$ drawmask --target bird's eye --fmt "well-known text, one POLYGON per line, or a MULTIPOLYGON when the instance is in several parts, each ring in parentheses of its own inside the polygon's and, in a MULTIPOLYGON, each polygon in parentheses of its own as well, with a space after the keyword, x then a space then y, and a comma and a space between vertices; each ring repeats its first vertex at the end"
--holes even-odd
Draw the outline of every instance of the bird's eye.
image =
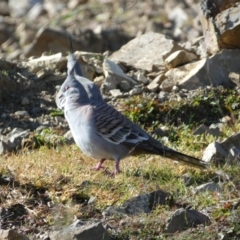
POLYGON ((65 90, 66 92, 69 88, 68 84, 65 88, 65 90))

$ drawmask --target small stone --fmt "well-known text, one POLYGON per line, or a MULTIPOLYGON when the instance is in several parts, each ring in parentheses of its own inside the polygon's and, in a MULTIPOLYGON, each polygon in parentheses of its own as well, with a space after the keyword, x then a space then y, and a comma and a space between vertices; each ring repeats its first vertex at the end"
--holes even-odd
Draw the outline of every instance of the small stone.
POLYGON ((108 75, 105 80, 103 84, 105 90, 106 89, 108 91, 115 89, 116 89, 118 82, 114 76, 108 75))
POLYGON ((119 98, 117 97, 122 97, 123 95, 123 93, 118 89, 112 89, 114 90, 110 90, 111 95, 114 97, 119 98))
POLYGON ((143 83, 144 84, 148 84, 149 82, 147 78, 141 73, 138 73, 137 76, 137 80, 143 83))
POLYGON ((95 196, 91 196, 89 200, 88 201, 88 205, 91 205, 95 203, 97 199, 95 196))
POLYGON ((29 115, 27 111, 16 111, 15 114, 16 116, 24 118, 22 117, 28 117, 29 115))
POLYGON ((122 82, 121 80, 120 86, 121 90, 125 91, 129 91, 131 88, 131 87, 128 81, 124 80, 122 82))
POLYGON ((164 91, 160 91, 159 95, 158 93, 158 97, 161 101, 165 101, 168 100, 169 94, 169 93, 164 91))
POLYGON ((70 144, 69 145, 76 143, 75 142, 72 135, 71 131, 70 130, 64 134, 64 138, 66 139, 66 144, 70 144))
POLYGON ((28 98, 27 97, 23 97, 22 101, 21 102, 22 105, 28 105, 30 102, 28 98))
POLYGON ((219 185, 213 182, 209 182, 204 184, 203 184, 195 188, 196 192, 202 192, 207 191, 216 192, 220 192, 220 188, 219 185))
POLYGON ((172 89, 173 92, 175 93, 179 92, 179 87, 175 85, 174 85, 172 89))
POLYGON ((201 135, 208 132, 208 127, 206 125, 202 124, 193 132, 193 135, 201 135))
POLYGON ((140 87, 135 87, 131 90, 130 90, 129 94, 131 95, 129 96, 137 95, 141 94, 143 91, 144 90, 140 87))
POLYGON ((159 89, 159 83, 152 81, 147 87, 150 91, 155 92, 157 92, 159 89))
POLYGON ((223 127, 224 126, 223 123, 218 123, 220 124, 211 124, 209 127, 208 134, 212 135, 217 137, 221 135, 221 130, 223 127))
POLYGON ((103 85, 104 80, 104 76, 99 76, 95 78, 94 81, 95 84, 99 86, 97 87, 101 87, 102 83, 103 85))

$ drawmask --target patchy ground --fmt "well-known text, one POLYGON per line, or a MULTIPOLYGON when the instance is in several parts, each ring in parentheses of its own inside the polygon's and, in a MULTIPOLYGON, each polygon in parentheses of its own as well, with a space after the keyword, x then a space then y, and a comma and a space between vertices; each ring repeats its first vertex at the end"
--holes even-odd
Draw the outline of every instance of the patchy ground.
MULTIPOLYGON (((115 178, 105 175, 103 171, 97 172, 91 169, 97 162, 83 155, 75 145, 70 146, 58 145, 54 148, 48 144, 37 149, 31 150, 26 149, 15 154, 8 154, 1 158, 0 178, 1 188, 1 225, 3 229, 14 228, 27 235, 32 239, 41 239, 53 230, 64 228, 76 219, 86 220, 99 219, 103 220, 105 226, 114 239, 187 239, 198 238, 211 239, 223 236, 227 239, 239 239, 239 229, 238 224, 240 212, 238 208, 239 204, 239 164, 221 166, 217 167, 213 166, 208 170, 203 171, 188 167, 176 162, 156 156, 139 156, 138 158, 130 157, 121 162, 122 172, 115 178), (149 214, 141 214, 141 216, 124 216, 104 217, 103 211, 109 206, 119 206, 126 200, 142 193, 147 193, 159 189, 171 193, 171 200, 165 205, 159 205, 149 214), (195 209, 209 215, 211 223, 209 226, 199 226, 181 233, 167 234, 163 231, 172 212, 181 207, 195 209), (211 180, 220 186, 220 191, 210 191, 196 192, 194 188, 211 180), (190 181, 184 181, 186 174, 190 181), (89 199, 94 199, 93 203, 89 204, 89 199)), ((207 144, 213 141, 214 137, 207 135, 192 135, 194 127, 202 122, 204 118, 198 118, 199 122, 194 119, 186 124, 182 123, 168 125, 170 130, 166 144, 188 154, 200 157, 207 144)), ((136 122, 142 123, 141 119, 147 112, 156 111, 157 106, 150 103, 139 113, 138 109, 127 111, 129 118, 135 117, 136 122)), ((221 139, 237 130, 239 120, 237 115, 234 121, 234 128, 230 125, 226 125, 223 132, 217 139, 221 139)), ((106 165, 110 172, 113 168, 113 162, 109 161, 106 165)), ((198 104, 204 108, 207 102, 199 100, 198 104)), ((128 102, 124 105, 127 109, 133 105, 128 102)), ((178 119, 181 119, 181 111, 179 111, 178 119)), ((167 103, 164 108, 169 109, 167 103)), ((179 108, 187 105, 178 105, 179 108)), ((159 109, 164 107, 158 104, 159 109)), ((207 103, 211 105, 212 99, 207 103)), ((150 123, 155 121, 150 118, 150 123)), ((188 102, 191 104, 196 101, 188 102)), ((122 103, 118 103, 123 107, 122 103)))

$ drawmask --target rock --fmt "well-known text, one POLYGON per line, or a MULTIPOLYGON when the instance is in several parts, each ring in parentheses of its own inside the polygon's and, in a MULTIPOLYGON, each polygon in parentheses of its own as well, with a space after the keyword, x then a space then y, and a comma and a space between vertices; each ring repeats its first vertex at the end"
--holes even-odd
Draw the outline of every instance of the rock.
POLYGON ((3 16, 10 16, 10 10, 8 5, 7 2, 3 1, 1 1, 0 4, 0 15, 3 16))
POLYGON ((180 89, 179 88, 178 86, 174 85, 172 89, 172 92, 177 93, 178 93, 180 89))
POLYGON ((217 163, 221 163, 222 162, 226 163, 227 161, 232 162, 236 160, 237 160, 240 155, 240 133, 237 133, 219 143, 217 142, 210 143, 203 153, 203 161, 210 162, 208 161, 213 161, 217 163))
POLYGON ((19 117, 21 118, 28 117, 29 117, 29 116, 28 112, 23 110, 24 111, 19 110, 21 111, 16 111, 14 114, 19 117))
POLYGON ((138 215, 142 213, 149 213, 155 206, 159 204, 161 205, 165 205, 167 199, 170 195, 170 194, 161 190, 158 190, 153 192, 145 194, 141 194, 137 196, 125 201, 120 207, 110 207, 104 211, 106 212, 102 213, 107 216, 116 214, 120 213, 121 214, 134 215, 138 215))
POLYGON ((222 162, 224 160, 227 155, 227 153, 221 146, 218 142, 211 142, 204 151, 203 154, 202 160, 206 162, 214 161, 215 162, 222 162))
POLYGON ((205 124, 201 124, 193 133, 193 135, 200 135, 204 134, 208 132, 208 128, 205 124))
POLYGON ((159 75, 155 78, 154 79, 147 87, 150 91, 155 92, 159 90, 159 87, 163 80, 163 75, 161 74, 159 75))
POLYGON ((221 130, 223 127, 223 123, 220 123, 216 124, 211 124, 208 128, 207 126, 203 124, 198 127, 194 132, 193 135, 198 135, 207 134, 212 135, 217 137, 221 135, 221 130))
POLYGON ((172 53, 183 48, 175 42, 173 40, 167 39, 165 35, 151 32, 148 32, 138 37, 137 37, 129 42, 120 49, 112 54, 109 59, 117 63, 122 63, 125 65, 130 66, 134 68, 149 71, 147 72, 154 71, 159 71, 165 69, 164 59, 165 59, 172 53))
POLYGON ((22 234, 12 229, 6 230, 0 229, 0 240, 29 240, 29 238, 22 234))
POLYGON ((229 74, 229 79, 239 87, 240 85, 240 74, 238 73, 232 72, 230 73, 229 74))
POLYGON ((188 20, 188 15, 186 13, 181 7, 177 6, 175 8, 171 9, 172 10, 168 12, 168 19, 172 21, 173 23, 174 21, 174 24, 175 28, 181 29, 186 21, 188 20))
POLYGON ((166 126, 166 128, 163 127, 155 129, 152 133, 155 134, 160 137, 168 136, 169 134, 169 130, 166 126))
POLYGON ((31 21, 32 21, 38 18, 42 15, 46 14, 47 13, 45 9, 44 10, 44 5, 41 3, 36 3, 30 10, 27 15, 27 18, 31 21))
POLYGON ((196 89, 200 87, 205 87, 211 85, 217 86, 222 85, 227 87, 231 87, 236 85, 229 77, 230 72, 234 72, 239 73, 240 71, 237 63, 239 58, 240 50, 236 49, 237 50, 222 50, 222 52, 214 55, 208 58, 203 59, 192 63, 186 64, 180 67, 171 69, 165 73, 166 80, 162 81, 161 88, 165 91, 169 91, 174 85, 178 85, 180 88, 184 88, 189 90, 196 89))
POLYGON ((99 76, 94 79, 94 83, 100 88, 103 83, 105 78, 103 77, 105 76, 99 76))
POLYGON ((188 52, 185 50, 179 50, 173 53, 167 58, 165 60, 166 67, 169 69, 183 65, 194 61, 198 58, 197 57, 195 54, 188 52))
POLYGON ((114 76, 108 75, 105 79, 105 80, 101 87, 102 88, 105 90, 109 91, 117 88, 118 82, 114 76))
POLYGON ((27 97, 23 97, 21 103, 23 105, 28 105, 30 102, 28 98, 27 97))
POLYGON ((125 74, 121 68, 115 63, 109 59, 106 59, 103 63, 103 68, 105 77, 107 77, 109 75, 114 76, 119 83, 123 80, 125 80, 133 84, 136 84, 137 82, 125 74))
MULTIPOLYGON (((37 33, 33 42, 29 45, 24 47, 24 56, 28 58, 28 57, 35 56, 41 56, 43 52, 60 53, 62 52, 65 53, 69 51, 69 37, 65 32, 48 28, 41 28, 37 33)), ((74 49, 79 49, 78 44, 73 38, 72 40, 74 49)))
POLYGON ((75 9, 78 5, 87 3, 89 1, 87 0, 70 0, 68 3, 68 8, 71 9, 75 9))
POLYGON ((160 91, 158 97, 161 101, 166 101, 168 99, 169 95, 169 93, 164 91, 160 91))
POLYGON ((203 184, 195 188, 195 191, 198 192, 210 191, 213 192, 219 192, 221 191, 219 185, 213 182, 209 182, 204 184, 203 184))
POLYGON ((112 89, 114 90, 110 90, 111 95, 116 98, 124 96, 123 95, 123 93, 118 89, 112 89))
POLYGON ((22 140, 28 138, 30 134, 30 132, 29 130, 25 130, 20 128, 14 128, 9 134, 8 132, 7 138, 8 140, 7 145, 8 151, 11 151, 17 148, 20 148, 22 143, 22 140))
POLYGON ((240 34, 240 17, 239 19, 240 4, 238 0, 228 0, 224 1, 212 0, 214 1, 208 0, 203 0, 201 3, 201 11, 200 18, 202 25, 205 41, 206 51, 210 54, 214 54, 218 52, 222 49, 229 49, 240 48, 239 36, 240 34))
POLYGON ((159 83, 152 81, 147 87, 150 91, 155 92, 157 92, 159 89, 159 83))
POLYGON ((1 138, 0 141, 0 155, 2 155, 6 153, 8 149, 7 144, 8 143, 4 142, 1 138))
POLYGON ((129 92, 130 96, 137 95, 141 94, 143 92, 143 88, 137 86, 135 87, 131 90, 129 92))
POLYGON ((124 91, 129 91, 131 88, 131 86, 128 81, 122 80, 124 81, 121 81, 120 85, 120 89, 124 91))
POLYGON ((90 199, 88 201, 88 205, 92 205, 96 202, 97 198, 98 197, 92 196, 90 196, 90 199))
POLYGON ((48 56, 42 56, 38 58, 34 59, 30 59, 29 61, 21 63, 24 65, 22 66, 28 67, 32 70, 30 71, 35 73, 39 72, 41 70, 47 69, 46 68, 51 70, 54 71, 57 69, 60 71, 63 70, 64 66, 65 68, 67 64, 67 59, 63 57, 61 52, 59 52, 59 53, 48 56))
POLYGON ((221 131, 223 128, 223 123, 220 123, 216 124, 212 124, 210 125, 208 130, 208 134, 218 137, 221 135, 221 131))
POLYGON ((146 85, 147 83, 148 85, 149 81, 142 73, 138 72, 136 76, 137 81, 141 82, 146 85))
POLYGON ((11 11, 11 15, 15 16, 22 17, 28 13, 28 12, 35 4, 40 3, 42 4, 43 2, 43 0, 21 0, 17 1, 17 2, 13 0, 9 0, 8 3, 11 11))
POLYGON ((109 240, 111 239, 108 233, 103 227, 101 222, 96 222, 90 223, 92 222, 85 222, 78 220, 77 222, 62 230, 58 231, 56 231, 50 234, 50 239, 53 240, 60 240, 58 239, 65 240, 94 240, 98 239, 105 240, 109 240))
POLYGON ((165 232, 170 233, 180 232, 189 228, 195 227, 200 224, 205 224, 205 225, 210 223, 210 221, 209 217, 208 217, 202 213, 195 210, 186 209, 180 208, 182 209, 177 209, 173 215, 168 221, 165 231, 165 232))
POLYGON ((66 144, 70 145, 75 143, 75 142, 72 135, 71 131, 70 130, 68 131, 64 134, 64 138, 66 139, 66 144))

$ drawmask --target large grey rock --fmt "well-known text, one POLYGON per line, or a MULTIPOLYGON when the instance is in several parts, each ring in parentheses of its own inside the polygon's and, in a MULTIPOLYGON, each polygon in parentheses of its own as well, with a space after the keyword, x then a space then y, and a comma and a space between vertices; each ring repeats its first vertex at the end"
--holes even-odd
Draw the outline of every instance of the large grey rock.
POLYGON ((240 4, 239 0, 227 0, 223 1, 215 0, 203 0, 201 3, 201 11, 200 18, 202 25, 205 41, 206 51, 211 54, 217 53, 220 50, 225 48, 226 49, 240 48, 239 36, 240 34, 240 17, 239 19, 240 4))
POLYGON ((108 233, 103 227, 101 222, 96 222, 90 223, 92 222, 87 222, 77 221, 77 222, 62 230, 58 231, 56 231, 50 234, 50 240, 94 240, 98 239, 105 240, 109 240, 111 239, 108 233))
POLYGON ((209 217, 200 212, 196 211, 197 210, 183 209, 179 209, 177 210, 176 210, 172 217, 168 220, 165 231, 168 233, 171 233, 180 232, 189 228, 195 227, 200 224, 208 224, 211 222, 210 221, 209 217))
POLYGON ((121 206, 117 207, 109 207, 109 208, 105 210, 104 215, 112 215, 120 213, 121 214, 133 215, 137 215, 143 213, 149 213, 155 206, 159 204, 164 205, 166 204, 166 200, 170 195, 170 194, 161 190, 158 190, 153 192, 145 194, 142 194, 125 201, 121 206))
POLYGON ((147 32, 139 37, 137 37, 125 45, 118 51, 117 51, 110 56, 111 60, 117 63, 122 63, 125 65, 133 67, 139 69, 149 71, 157 71, 164 70, 165 68, 164 60, 172 53, 183 48, 181 47, 175 42, 173 40, 167 39, 165 35, 151 32, 147 32))
POLYGON ((223 50, 219 53, 212 56, 192 63, 186 64, 180 67, 171 69, 165 73, 166 80, 162 81, 161 88, 165 91, 169 91, 174 85, 178 85, 180 88, 184 88, 189 90, 210 85, 219 86, 217 85, 222 85, 231 87, 236 85, 229 76, 233 72, 240 73, 239 63, 240 49, 234 50, 223 50))
POLYGON ((216 142, 210 143, 204 151, 203 154, 203 161, 210 162, 208 161, 213 161, 217 163, 225 162, 230 161, 228 162, 232 162, 238 159, 240 155, 240 133, 236 133, 221 142, 216 142))

